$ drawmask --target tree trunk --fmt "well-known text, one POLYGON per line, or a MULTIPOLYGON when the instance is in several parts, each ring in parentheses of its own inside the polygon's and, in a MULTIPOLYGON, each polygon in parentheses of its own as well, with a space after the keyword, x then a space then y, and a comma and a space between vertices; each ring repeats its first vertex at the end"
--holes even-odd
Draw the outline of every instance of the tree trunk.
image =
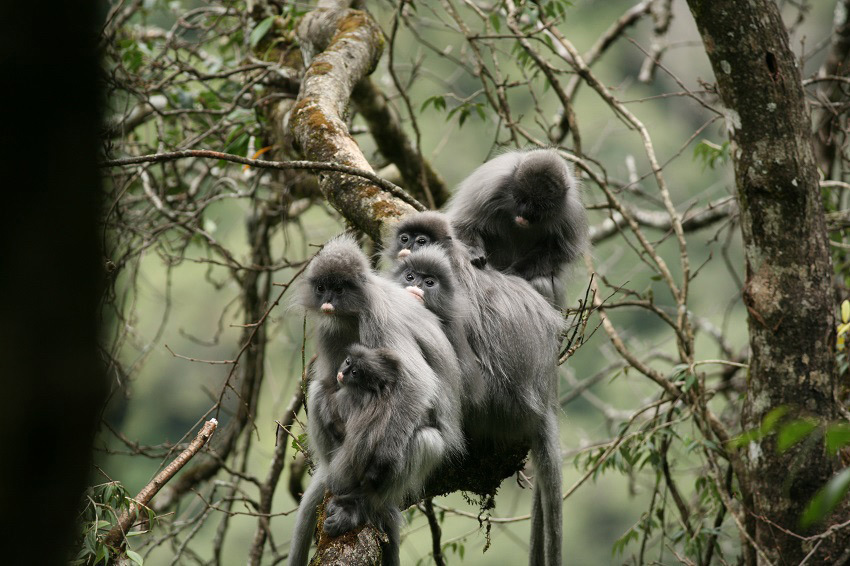
MULTIPOLYGON (((833 393, 836 381, 834 316, 831 289, 832 268, 828 250, 824 212, 813 150, 809 111, 805 105, 801 79, 782 19, 773 0, 688 0, 716 76, 719 92, 727 111, 727 123, 731 140, 746 260, 744 299, 749 315, 750 369, 748 394, 744 406, 744 425, 748 430, 759 426, 764 416, 775 407, 786 406, 792 416, 811 415, 823 421, 836 419, 839 410, 833 393)), ((776 564, 799 564, 813 545, 781 529, 800 533, 799 516, 814 494, 836 470, 839 462, 826 454, 821 444, 811 446, 804 443, 780 455, 772 438, 753 441, 745 451, 748 478, 738 478, 747 483, 753 500, 747 514, 751 535, 768 560, 776 564)), ((831 563, 846 550, 846 540, 824 539, 811 563, 831 563)))
POLYGON ((96 37, 102 18, 101 5, 90 1, 59 4, 44 10, 17 1, 0 5, 0 105, 6 110, 0 132, 0 168, 3 172, 4 219, 0 225, 0 342, 3 352, 0 369, 4 386, 0 401, 0 505, 4 525, 0 539, 3 564, 67 564, 70 545, 80 532, 77 521, 81 498, 92 473, 92 444, 108 386, 98 350, 99 312, 106 263, 102 255, 101 180, 97 169, 103 79, 99 74, 99 56, 96 37))

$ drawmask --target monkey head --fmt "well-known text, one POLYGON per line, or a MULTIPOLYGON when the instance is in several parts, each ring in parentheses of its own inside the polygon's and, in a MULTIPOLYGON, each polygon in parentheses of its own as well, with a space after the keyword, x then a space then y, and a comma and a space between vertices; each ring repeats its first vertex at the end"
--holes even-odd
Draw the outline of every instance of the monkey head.
POLYGON ((388 258, 391 262, 405 257, 414 252, 433 244, 442 245, 447 245, 452 239, 451 229, 448 221, 442 213, 431 211, 426 211, 409 215, 400 221, 394 229, 392 238, 385 247, 388 258))
POLYGON ((353 238, 347 235, 343 235, 330 240, 313 259, 305 274, 305 283, 301 288, 299 302, 306 308, 326 315, 339 316, 355 316, 361 312, 367 300, 364 284, 370 267, 367 259, 353 238))
POLYGON ((349 347, 347 356, 339 368, 337 374, 337 381, 341 387, 350 387, 374 393, 379 393, 397 382, 400 369, 400 359, 391 351, 384 348, 370 349, 357 343, 349 347))
POLYGON ((445 251, 438 246, 431 246, 401 259, 393 274, 396 281, 440 318, 446 320, 451 314, 455 292, 455 281, 450 260, 445 251))
POLYGON ((531 151, 523 154, 511 178, 507 183, 506 189, 510 192, 512 199, 514 222, 518 227, 525 228, 539 224, 545 224, 562 218, 567 207, 568 192, 575 185, 575 181, 567 163, 553 150, 545 149, 531 151))

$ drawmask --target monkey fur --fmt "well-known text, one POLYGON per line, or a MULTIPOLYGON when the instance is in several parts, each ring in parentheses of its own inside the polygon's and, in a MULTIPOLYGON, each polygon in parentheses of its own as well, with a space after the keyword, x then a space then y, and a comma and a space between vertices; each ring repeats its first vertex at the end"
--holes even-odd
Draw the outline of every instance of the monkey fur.
POLYGON ((318 509, 327 489, 334 495, 328 508, 331 529, 335 532, 360 521, 371 521, 386 532, 390 541, 384 551, 384 564, 399 564, 399 505, 406 495, 418 491, 429 474, 442 460, 463 454, 465 440, 461 429, 460 368, 452 346, 443 332, 439 320, 408 292, 371 271, 366 257, 351 236, 340 236, 327 243, 309 265, 296 301, 316 316, 317 358, 308 389, 308 431, 311 453, 318 466, 299 506, 289 557, 290 566, 306 566, 318 509), (355 345, 385 353, 382 363, 398 367, 383 377, 396 381, 392 388, 404 392, 404 402, 392 410, 391 421, 375 428, 348 424, 359 406, 355 400, 375 397, 340 385, 337 375, 351 348, 355 345), (380 461, 393 461, 387 468, 369 466, 368 455, 380 454, 380 461), (425 414, 435 426, 421 426, 425 414))
POLYGON ((484 396, 477 403, 466 387, 464 391, 464 425, 471 442, 493 442, 526 441, 530 443, 535 469, 530 564, 534 566, 559 566, 561 562, 561 459, 558 422, 557 365, 563 318, 525 279, 496 271, 489 267, 479 269, 471 264, 469 247, 453 236, 448 216, 435 212, 422 212, 408 216, 397 225, 394 237, 385 246, 386 257, 398 261, 410 260, 424 251, 410 251, 398 236, 402 233, 425 235, 430 242, 424 247, 446 255, 469 315, 464 320, 464 328, 471 347, 477 357, 484 381, 484 396))
MULTIPOLYGON (((457 281, 447 254, 438 246, 423 247, 413 254, 403 254, 392 274, 395 280, 424 304, 427 309, 436 314, 441 322, 446 335, 454 346, 461 368, 465 390, 474 403, 480 402, 484 394, 484 385, 479 362, 468 341, 465 329, 466 320, 470 315, 467 301, 463 300, 464 292, 457 281)), ((424 234, 417 234, 415 238, 431 238, 424 234)))
POLYGON ((536 149, 528 151, 513 151, 502 154, 480 166, 460 184, 445 208, 456 236, 470 248, 474 264, 480 267, 487 263, 496 269, 525 279, 553 304, 560 307, 564 290, 560 275, 565 266, 582 254, 587 245, 588 226, 584 207, 581 202, 578 185, 570 166, 554 149, 536 149))

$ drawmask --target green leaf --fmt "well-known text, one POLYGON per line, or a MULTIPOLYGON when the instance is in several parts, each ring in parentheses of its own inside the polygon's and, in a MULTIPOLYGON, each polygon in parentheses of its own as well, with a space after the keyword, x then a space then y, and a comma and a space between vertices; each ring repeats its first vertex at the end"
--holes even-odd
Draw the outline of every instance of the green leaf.
POLYGON ((251 47, 256 47, 258 44, 268 32, 274 21, 274 16, 269 16, 261 21, 250 34, 250 43, 251 47))
POLYGON ((134 551, 128 549, 126 552, 127 555, 132 561, 140 566, 143 566, 144 562, 143 557, 134 551))
POLYGON ((850 468, 845 468, 827 482, 825 486, 821 488, 809 504, 803 514, 800 522, 802 527, 806 528, 822 520, 832 511, 845 495, 850 485, 850 468))
POLYGON ((100 544, 97 550, 97 553, 94 560, 94 566, 96 566, 102 559, 106 565, 108 561, 109 556, 108 551, 106 545, 100 544))
POLYGON ((429 105, 433 104, 435 110, 445 110, 446 106, 445 100, 442 95, 435 95, 426 99, 423 103, 421 107, 420 112, 424 111, 429 105))
POLYGON ((763 419, 761 429, 763 433, 769 433, 774 429, 777 422, 788 412, 788 408, 784 406, 780 406, 771 410, 763 419))
POLYGON ((778 435, 777 442, 777 451, 784 452, 805 438, 817 428, 817 423, 810 419, 801 419, 792 421, 783 426, 778 435))
POLYGON ((834 454, 841 448, 850 444, 850 425, 843 423, 838 423, 833 425, 828 426, 826 431, 825 438, 826 449, 828 454, 834 454))
POLYGON ((501 25, 499 13, 495 11, 490 15, 490 21, 494 28, 497 33, 501 32, 500 31, 500 25, 501 25))

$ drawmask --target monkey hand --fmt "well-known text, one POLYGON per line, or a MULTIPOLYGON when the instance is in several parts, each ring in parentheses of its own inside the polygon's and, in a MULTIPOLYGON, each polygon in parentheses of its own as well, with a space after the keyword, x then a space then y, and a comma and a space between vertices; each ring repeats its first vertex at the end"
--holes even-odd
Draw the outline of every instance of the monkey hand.
POLYGON ((476 246, 471 246, 469 250, 472 265, 477 268, 482 269, 486 266, 487 262, 486 254, 483 249, 476 246))
POLYGON ((342 502, 338 497, 333 497, 328 502, 326 506, 326 517, 323 526, 325 533, 331 537, 336 537, 352 530, 358 526, 357 515, 355 511, 356 504, 349 502, 342 502))

